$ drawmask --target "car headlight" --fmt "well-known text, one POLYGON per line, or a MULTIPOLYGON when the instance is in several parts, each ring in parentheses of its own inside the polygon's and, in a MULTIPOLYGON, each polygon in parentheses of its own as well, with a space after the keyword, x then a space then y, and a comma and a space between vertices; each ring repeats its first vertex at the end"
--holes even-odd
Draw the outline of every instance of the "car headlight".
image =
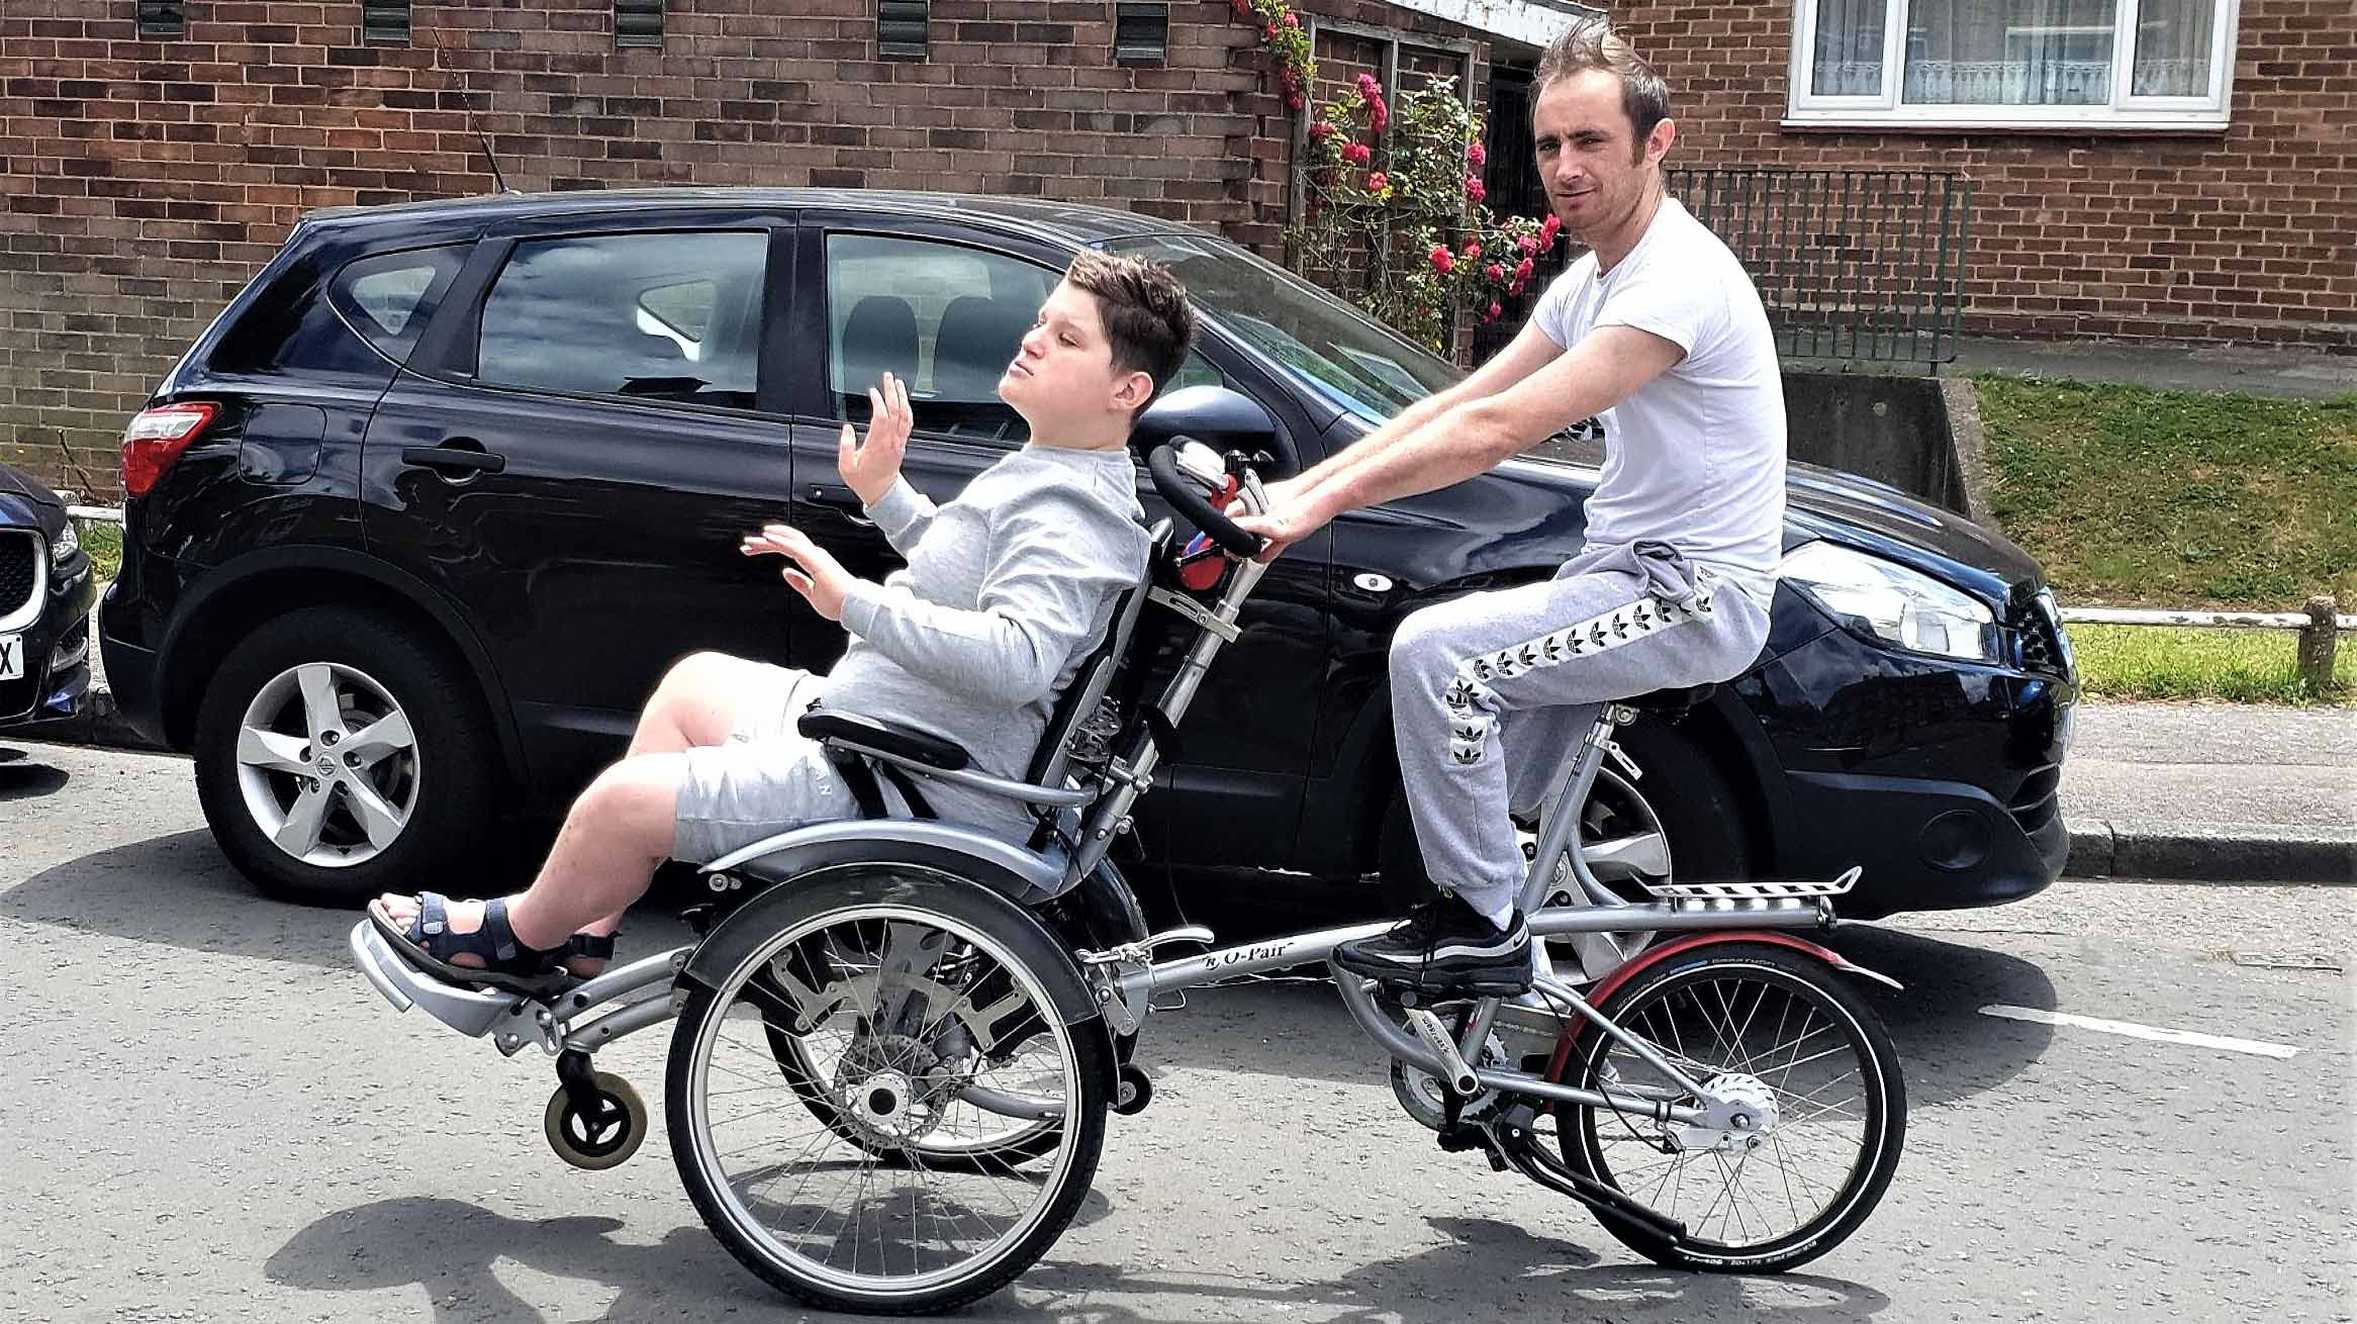
POLYGON ((62 533, 50 543, 50 559, 53 570, 79 550, 78 535, 74 522, 70 518, 66 521, 62 533))
POLYGON ((1880 639, 1909 650, 1980 662, 1994 662, 2000 657, 1994 615, 1983 603, 1940 581, 1890 561, 1823 541, 1814 541, 1794 550, 1781 561, 1780 576, 1815 599, 1828 613, 1864 628, 1880 639))

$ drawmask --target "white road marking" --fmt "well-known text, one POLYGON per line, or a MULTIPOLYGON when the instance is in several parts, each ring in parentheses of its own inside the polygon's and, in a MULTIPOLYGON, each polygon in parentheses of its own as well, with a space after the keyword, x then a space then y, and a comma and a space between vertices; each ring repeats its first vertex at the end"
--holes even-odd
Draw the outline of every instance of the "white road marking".
POLYGON ((2221 1036, 2000 1004, 1980 1007, 1980 1013, 1991 1017, 2086 1029, 2151 1041, 2221 1049, 2288 1060, 2299 1052, 2299 1048, 2253 1040, 2221 1036))

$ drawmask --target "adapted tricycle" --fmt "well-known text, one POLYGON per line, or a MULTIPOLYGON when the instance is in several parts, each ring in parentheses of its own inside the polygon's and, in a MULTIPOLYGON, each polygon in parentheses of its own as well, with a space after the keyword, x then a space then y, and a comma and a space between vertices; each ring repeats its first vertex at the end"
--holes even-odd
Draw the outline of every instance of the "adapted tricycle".
MULTIPOLYGON (((1136 1114, 1153 1093, 1131 1050, 1160 995, 1324 960, 1338 943, 1385 928, 1371 923, 1217 949, 1200 926, 1149 934, 1139 902, 1108 856, 1262 573, 1258 543, 1222 513, 1266 507, 1252 458, 1181 439, 1152 451, 1147 468, 1161 496, 1202 534, 1181 551, 1167 521, 1156 528, 1150 577, 1121 599, 1105 638, 1061 696, 1024 782, 981 774, 954 742, 843 712, 813 711, 802 729, 920 804, 925 782, 959 782, 1031 805, 1039 827, 1023 845, 923 816, 857 819, 787 831, 703 866, 691 944, 531 995, 446 983, 410 964, 364 919, 350 941, 365 976, 398 1009, 418 1008, 509 1056, 534 1045, 554 1056, 559 1083, 543 1119, 553 1148, 576 1167, 606 1169, 630 1157, 648 1130, 648 1110, 628 1083, 591 1065, 595 1052, 625 1034, 676 1019, 664 1083, 670 1147, 685 1190, 712 1233, 753 1273, 824 1309, 887 1313, 944 1311, 998 1290, 1044 1255, 1072 1219, 1096 1172, 1109 1113, 1136 1114), (1158 642, 1176 661, 1156 695, 1143 692, 1158 642)), ((1618 725, 1691 704, 1683 691, 1605 705, 1540 823, 1521 903, 1538 938, 1610 944, 1611 968, 1589 983, 1558 971, 1543 940, 1530 993, 1438 1002, 1329 969, 1348 1012, 1389 1059, 1397 1099, 1449 1152, 1471 1152, 1588 1207, 1611 1234, 1655 1262, 1703 1270, 1782 1271, 1827 1252, 1863 1224, 1891 1179, 1906 1130, 1904 1084, 1890 1037, 1850 979, 1880 979, 1801 935, 1833 926, 1832 902, 1856 880, 1673 884, 1633 903, 1599 883, 1581 858, 1575 829, 1618 725), (1511 1054, 1508 1025, 1543 1025, 1552 1051, 1511 1054)))

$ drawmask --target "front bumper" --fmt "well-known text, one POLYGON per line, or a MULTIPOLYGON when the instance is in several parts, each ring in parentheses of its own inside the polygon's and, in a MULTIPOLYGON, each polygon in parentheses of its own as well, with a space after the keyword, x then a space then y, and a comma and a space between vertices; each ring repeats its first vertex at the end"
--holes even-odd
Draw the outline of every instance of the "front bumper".
POLYGON ((45 602, 37 618, 20 632, 25 674, 14 680, 0 681, 0 724, 39 723, 74 717, 81 709, 90 691, 90 619, 94 591, 89 560, 69 557, 65 565, 76 568, 48 582, 45 602))
POLYGON ((2077 688, 2068 672, 2042 673, 1901 655, 1836 629, 1763 667, 1754 701, 1783 770, 1781 804, 1776 806, 1774 868, 1783 877, 1830 877, 1854 865, 1864 870, 1859 885, 1840 907, 1845 918, 1870 918, 1901 911, 1973 907, 2011 901, 2043 890, 2061 874, 2070 847, 2058 796, 2077 688))

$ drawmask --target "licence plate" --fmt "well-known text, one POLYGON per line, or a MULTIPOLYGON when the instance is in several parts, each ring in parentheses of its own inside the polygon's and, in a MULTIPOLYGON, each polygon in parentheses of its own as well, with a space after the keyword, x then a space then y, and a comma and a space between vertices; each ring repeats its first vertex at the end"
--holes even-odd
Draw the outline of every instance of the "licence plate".
POLYGON ((23 639, 22 635, 0 635, 0 681, 19 679, 25 674, 23 639))

